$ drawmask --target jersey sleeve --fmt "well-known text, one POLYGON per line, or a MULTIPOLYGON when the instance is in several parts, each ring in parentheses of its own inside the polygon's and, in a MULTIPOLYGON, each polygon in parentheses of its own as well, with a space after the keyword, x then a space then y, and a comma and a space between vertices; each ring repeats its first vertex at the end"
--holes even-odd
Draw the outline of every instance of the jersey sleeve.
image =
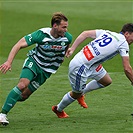
POLYGON ((127 42, 124 42, 124 43, 120 45, 119 50, 120 55, 123 56, 129 56, 129 46, 127 42))
POLYGON ((25 36, 24 37, 28 45, 29 46, 33 44, 41 42, 42 40, 41 36, 42 32, 43 31, 38 30, 34 32, 25 36))
POLYGON ((66 36, 68 40, 68 44, 71 44, 72 40, 72 35, 68 32, 66 32, 65 35, 66 36))
POLYGON ((100 36, 100 34, 104 32, 106 30, 98 29, 96 31, 96 38, 100 36))

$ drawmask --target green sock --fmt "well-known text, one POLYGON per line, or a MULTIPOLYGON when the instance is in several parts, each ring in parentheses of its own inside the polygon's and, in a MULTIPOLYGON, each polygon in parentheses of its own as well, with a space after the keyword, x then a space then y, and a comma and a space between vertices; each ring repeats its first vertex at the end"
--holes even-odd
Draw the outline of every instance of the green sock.
POLYGON ((14 87, 10 92, 8 95, 6 100, 2 108, 2 109, 1 113, 5 113, 6 114, 11 110, 18 100, 22 99, 21 96, 22 93, 21 92, 19 88, 18 87, 14 87))

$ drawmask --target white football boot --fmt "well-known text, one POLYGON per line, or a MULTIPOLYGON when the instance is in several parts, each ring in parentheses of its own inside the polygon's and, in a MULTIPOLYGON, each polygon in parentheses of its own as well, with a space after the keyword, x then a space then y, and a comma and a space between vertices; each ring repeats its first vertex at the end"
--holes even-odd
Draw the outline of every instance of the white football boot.
POLYGON ((9 124, 9 122, 6 116, 8 115, 1 113, 0 113, 0 125, 1 123, 4 127, 5 126, 9 124))

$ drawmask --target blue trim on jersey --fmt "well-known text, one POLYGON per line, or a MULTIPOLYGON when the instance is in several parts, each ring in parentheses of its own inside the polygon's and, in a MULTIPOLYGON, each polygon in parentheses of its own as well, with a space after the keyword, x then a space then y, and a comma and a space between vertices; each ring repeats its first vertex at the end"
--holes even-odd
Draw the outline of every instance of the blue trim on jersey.
POLYGON ((123 33, 121 32, 119 33, 123 35, 123 33))
POLYGON ((111 59, 112 58, 119 53, 117 52, 119 51, 117 51, 113 53, 100 60, 93 64, 99 64, 106 61, 107 60, 111 59))
POLYGON ((77 74, 76 77, 76 81, 75 90, 79 90, 80 86, 80 82, 82 73, 84 72, 85 66, 83 64, 79 69, 77 74))

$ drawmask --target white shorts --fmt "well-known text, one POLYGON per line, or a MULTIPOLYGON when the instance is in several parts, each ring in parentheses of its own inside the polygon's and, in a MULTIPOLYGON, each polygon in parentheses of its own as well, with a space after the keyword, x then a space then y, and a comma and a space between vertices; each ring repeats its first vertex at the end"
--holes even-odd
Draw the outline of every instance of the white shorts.
POLYGON ((106 71, 101 64, 99 65, 94 65, 89 68, 85 64, 80 62, 77 60, 71 60, 70 64, 69 65, 69 80, 73 91, 77 93, 82 93, 82 92, 86 85, 87 80, 90 79, 94 79, 98 81, 105 76, 107 72, 106 71))

